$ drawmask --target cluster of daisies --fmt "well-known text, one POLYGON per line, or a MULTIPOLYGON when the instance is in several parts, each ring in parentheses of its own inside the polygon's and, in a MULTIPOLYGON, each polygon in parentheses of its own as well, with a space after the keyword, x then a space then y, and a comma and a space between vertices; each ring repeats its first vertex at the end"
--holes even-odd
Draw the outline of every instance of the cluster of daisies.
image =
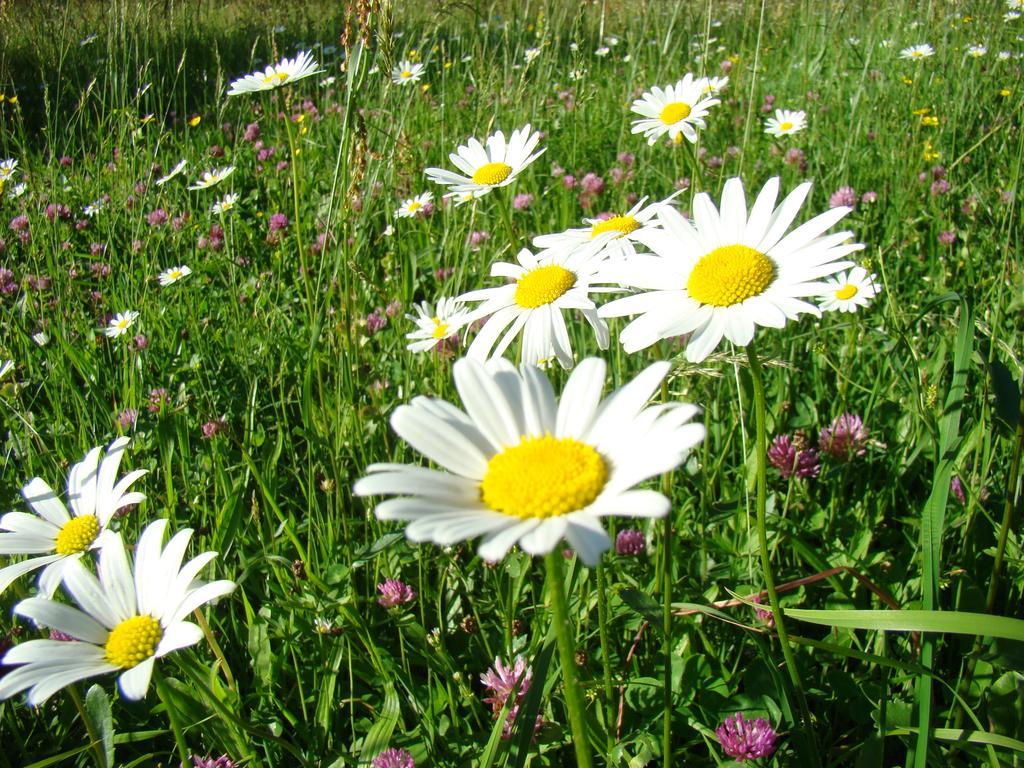
POLYGON ((161 519, 147 525, 135 543, 132 561, 120 532, 112 525, 132 507, 145 500, 144 494, 130 489, 146 472, 138 469, 118 478, 118 470, 129 440, 121 437, 104 449, 96 447, 69 470, 66 505, 45 481, 37 477, 24 486, 21 493, 34 514, 12 511, 0 518, 0 554, 30 556, 0 569, 0 593, 27 573, 39 571, 37 595, 18 602, 13 612, 49 630, 49 637, 18 643, 3 657, 3 665, 18 665, 0 677, 0 700, 28 689, 28 703, 38 706, 60 689, 86 678, 115 672, 122 696, 133 701, 145 697, 157 658, 198 643, 204 636, 199 626, 185 620, 194 610, 233 591, 235 584, 227 580, 205 582, 196 577, 217 555, 209 551, 183 563, 192 530, 182 529, 163 544, 169 521, 161 519), (59 587, 78 607, 53 598, 59 587))
MULTIPOLYGON (((657 363, 602 401, 605 366, 598 358, 585 359, 571 372, 560 402, 541 367, 555 360, 566 370, 575 365, 570 328, 582 318, 602 351, 610 346, 609 318, 632 317, 618 335, 627 354, 649 349, 666 340, 685 343, 687 360, 701 363, 726 340, 739 347, 751 344, 757 327, 780 328, 806 314, 820 317, 823 310, 851 312, 867 304, 879 291, 874 276, 847 258, 864 247, 847 231, 831 231, 852 209, 838 206, 796 225, 812 185, 804 182, 780 199, 780 179, 771 178, 749 203, 740 178, 726 181, 718 206, 705 192, 693 196, 691 218, 677 211, 673 196, 653 203, 644 198, 626 212, 583 221, 586 226, 537 237, 510 262, 494 262, 490 273, 504 283, 418 306, 408 347, 416 352, 436 348, 464 330, 478 328, 465 358, 456 362, 452 373, 464 408, 423 396, 396 410, 391 419, 393 430, 440 469, 398 464, 373 465, 354 488, 356 495, 398 495, 377 505, 379 519, 407 521, 407 538, 445 545, 482 536, 479 552, 486 560, 499 560, 514 543, 532 555, 550 552, 563 537, 587 564, 595 563, 611 542, 599 519, 606 516, 659 517, 668 513, 669 499, 656 491, 634 489, 637 484, 680 465, 705 432, 693 420, 698 408, 684 403, 645 405, 669 371, 669 363, 657 363), (503 359, 518 338, 518 369, 503 359), (604 294, 612 299, 598 306, 594 297, 604 294)), ((449 188, 445 196, 461 204, 509 185, 541 153, 540 136, 527 125, 507 138, 499 130, 483 142, 472 138, 449 156, 457 171, 428 167, 426 177, 449 188)), ((725 80, 687 76, 673 85, 653 89, 632 105, 640 117, 632 127, 652 144, 662 137, 694 141, 725 80)), ((780 136, 805 121, 802 113, 778 114, 780 136)), ((406 216, 412 216, 432 198, 419 197, 405 203, 406 216)))

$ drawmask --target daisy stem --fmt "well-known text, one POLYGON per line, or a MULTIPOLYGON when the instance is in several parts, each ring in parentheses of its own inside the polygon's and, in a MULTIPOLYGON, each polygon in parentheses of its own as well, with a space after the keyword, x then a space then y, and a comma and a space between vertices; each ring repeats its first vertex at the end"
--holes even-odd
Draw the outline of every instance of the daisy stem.
POLYGON ((575 668, 574 638, 571 634, 571 628, 564 585, 561 550, 556 547, 545 556, 548 587, 552 609, 552 619, 554 623, 562 670, 564 697, 568 711, 576 759, 577 768, 591 768, 592 763, 585 725, 584 707, 575 668))
POLYGON ((108 764, 100 736, 96 733, 92 722, 85 709, 77 684, 73 684, 68 686, 67 690, 75 705, 81 719, 85 726, 90 742, 90 748, 92 749, 95 759, 98 768, 107 768, 108 764))
POLYGON ((188 749, 185 742, 177 710, 173 702, 171 693, 162 675, 158 670, 154 670, 153 677, 158 695, 166 710, 171 728, 174 736, 179 757, 183 765, 190 763, 188 749))
POLYGON ((513 249, 513 254, 517 252, 517 237, 511 219, 509 212, 509 208, 511 204, 511 194, 507 186, 501 194, 496 196, 498 208, 509 238, 509 242, 513 249))
POLYGON ((216 657, 219 660, 228 688, 237 694, 237 690, 235 681, 224 653, 212 632, 204 616, 198 607, 194 612, 194 616, 210 647, 216 657))
POLYGON ((609 754, 614 746, 613 730, 614 712, 608 634, 608 617, 606 587, 607 576, 603 560, 598 563, 596 570, 599 634, 602 659, 602 667, 605 710, 605 726, 607 734, 607 747, 609 754))
POLYGON ((812 729, 812 723, 795 658, 789 639, 772 574, 766 529, 767 484, 766 479, 767 451, 765 394, 762 368, 752 339, 746 347, 753 387, 755 417, 757 470, 756 501, 757 528, 761 561, 764 581, 787 669, 797 700, 802 724, 801 732, 812 765, 821 765, 812 729))
POLYGON ((299 203, 299 194, 297 160, 297 156, 290 116, 290 106, 286 101, 285 108, 285 123, 290 155, 289 160, 289 166, 291 173, 293 200, 294 229, 307 305, 307 312, 311 322, 314 311, 311 289, 310 278, 302 234, 299 203))

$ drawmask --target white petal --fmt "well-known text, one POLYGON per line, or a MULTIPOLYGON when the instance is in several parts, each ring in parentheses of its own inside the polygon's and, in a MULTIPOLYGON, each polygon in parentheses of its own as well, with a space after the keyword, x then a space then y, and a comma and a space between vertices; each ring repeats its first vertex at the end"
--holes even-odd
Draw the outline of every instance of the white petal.
POLYGON ((119 687, 124 697, 129 700, 136 701, 145 697, 152 674, 155 661, 155 657, 151 657, 121 674, 118 681, 119 687))
POLYGON ((599 358, 586 358, 576 367, 566 384, 559 403, 556 430, 556 437, 578 437, 584 435, 589 427, 599 404, 604 384, 606 367, 604 361, 599 358))
POLYGON ((108 640, 108 631, 94 619, 81 611, 70 606, 42 598, 30 598, 19 602, 13 611, 17 614, 31 619, 41 625, 64 633, 83 641, 97 645, 103 645, 108 640))
POLYGON ((50 522, 60 527, 71 519, 64 504, 58 499, 49 485, 39 478, 34 478, 21 491, 22 495, 35 512, 50 522))
POLYGON ((165 628, 164 633, 154 654, 155 658, 160 658, 176 650, 194 645, 203 639, 203 632, 197 625, 183 621, 178 621, 165 628))
POLYGON ((584 564, 593 567, 599 562, 601 554, 610 548, 611 543, 607 533, 600 521, 585 512, 572 515, 565 533, 568 542, 584 564))
POLYGON ((565 533, 568 523, 567 517, 563 515, 545 519, 537 526, 519 538, 520 546, 524 551, 533 556, 545 555, 555 548, 565 533))

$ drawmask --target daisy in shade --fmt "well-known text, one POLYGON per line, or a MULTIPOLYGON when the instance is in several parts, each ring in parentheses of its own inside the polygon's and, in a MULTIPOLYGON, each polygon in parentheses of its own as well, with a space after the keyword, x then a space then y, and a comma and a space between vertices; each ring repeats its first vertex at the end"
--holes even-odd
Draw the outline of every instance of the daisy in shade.
POLYGON ((900 58, 910 60, 918 60, 932 56, 935 52, 933 48, 930 44, 921 44, 908 47, 900 51, 900 58))
POLYGON ((202 190, 216 185, 231 175, 235 169, 232 165, 221 168, 217 168, 206 171, 202 174, 198 180, 188 187, 189 190, 202 190))
POLYGON ((133 325, 139 316, 139 312, 135 311, 128 311, 123 313, 117 313, 104 330, 105 335, 110 338, 115 338, 121 336, 133 325))
POLYGON ((769 117, 765 122, 764 132, 775 137, 780 137, 798 132, 804 129, 807 125, 806 118, 806 113, 803 111, 793 111, 777 109, 774 117, 769 117))
POLYGON ((591 248, 573 250, 548 250, 535 255, 525 248, 519 252, 516 264, 496 261, 491 270, 491 276, 509 278, 510 282, 498 287, 471 291, 456 298, 460 302, 482 302, 465 319, 468 324, 485 317, 489 318, 468 350, 468 356, 482 360, 490 356, 501 357, 516 337, 522 332, 520 361, 530 365, 555 357, 564 368, 570 368, 574 361, 567 328, 562 314, 563 310, 578 311, 595 331, 599 348, 606 349, 610 343, 607 324, 598 316, 596 306, 589 296, 592 281, 602 261, 591 248))
POLYGON ((704 436, 703 425, 691 422, 699 408, 682 402, 646 407, 671 366, 657 362, 602 401, 606 364, 598 358, 585 359, 569 376, 560 403, 543 371, 527 364, 518 370, 501 358, 486 364, 467 358, 454 363, 454 377, 465 411, 443 400, 421 397, 396 409, 390 421, 396 433, 441 469, 399 464, 373 464, 353 488, 359 496, 396 494, 402 497, 379 502, 374 512, 379 519, 408 521, 405 532, 409 541, 431 541, 442 547, 481 536, 480 557, 497 562, 517 542, 530 555, 548 554, 564 537, 585 564, 594 565, 611 542, 600 519, 609 515, 658 519, 669 512, 670 500, 655 490, 632 490, 636 484, 679 466, 704 436))
POLYGON ((428 178, 436 183, 448 186, 451 191, 446 194, 445 198, 454 198, 459 203, 488 194, 492 189, 509 185, 521 171, 546 150, 534 151, 540 139, 540 134, 532 131, 528 123, 521 129, 513 131, 507 142, 503 133, 498 131, 486 140, 486 147, 473 137, 466 144, 459 146, 456 152, 449 155, 449 159, 465 176, 440 168, 428 168, 425 172, 428 178))
POLYGON ((169 268, 161 272, 158 277, 159 284, 164 287, 170 286, 175 283, 191 274, 191 269, 185 265, 169 268))
POLYGON ((11 180, 14 176, 18 163, 17 159, 7 158, 0 162, 0 186, 11 180))
POLYGON ((438 300, 435 309, 426 301, 414 306, 417 315, 406 315, 407 319, 415 323, 417 329, 405 335, 410 341, 406 348, 414 352, 424 352, 435 348, 453 335, 457 334, 466 323, 468 311, 459 304, 456 299, 443 297, 438 300))
POLYGON ((235 208, 239 197, 238 193, 228 193, 221 200, 214 203, 211 208, 211 212, 216 215, 224 215, 235 208))
POLYGON ((71 641, 40 639, 17 644, 2 660, 5 665, 20 664, 0 679, 0 699, 7 698, 27 688, 29 705, 38 706, 59 690, 79 680, 109 673, 119 673, 119 688, 125 699, 136 700, 145 697, 156 659, 199 642, 204 635, 198 626, 183 620, 196 608, 233 591, 235 583, 225 580, 206 583, 195 577, 217 554, 209 551, 181 565, 192 532, 189 528, 178 532, 164 548, 161 544, 168 521, 159 519, 146 527, 136 544, 133 569, 119 533, 112 534, 102 548, 97 563, 98 579, 76 560, 66 565, 63 586, 80 608, 42 598, 30 598, 17 604, 13 612, 71 637, 71 641))
POLYGON ((638 255, 622 268, 607 275, 624 286, 631 286, 645 291, 604 304, 598 312, 601 317, 640 315, 625 327, 619 336, 626 351, 632 353, 650 346, 659 340, 691 333, 685 355, 690 362, 702 362, 724 338, 741 347, 751 343, 756 326, 778 328, 806 313, 821 316, 818 307, 802 299, 820 295, 827 286, 819 280, 854 265, 843 258, 864 246, 850 241, 852 232, 825 233, 852 210, 846 207, 835 207, 788 232, 810 190, 810 183, 801 184, 775 208, 780 179, 769 179, 748 213, 741 180, 736 177, 725 182, 720 212, 705 192, 695 196, 693 224, 667 205, 657 212, 662 229, 646 232, 641 241, 654 253, 638 255))
POLYGON ((825 281, 826 290, 818 297, 820 309, 824 311, 836 311, 850 313, 856 312, 859 308, 866 307, 882 288, 876 281, 877 275, 873 274, 869 275, 865 269, 858 266, 848 272, 841 273, 825 281))
POLYGON ((405 60, 398 63, 392 70, 392 80, 394 84, 403 85, 418 82, 422 77, 425 71, 424 65, 420 63, 414 63, 408 60, 405 60))
POLYGON ((406 218, 410 218, 422 213, 427 206, 432 204, 433 198, 433 194, 429 191, 409 199, 405 200, 397 210, 396 213, 398 217, 406 218))
POLYGON ((632 103, 632 112, 641 115, 641 119, 633 121, 631 133, 643 133, 650 146, 666 134, 675 141, 680 134, 693 144, 697 142, 697 129, 704 129, 706 125, 704 118, 709 108, 720 103, 719 99, 705 95, 704 88, 707 83, 705 78, 695 78, 688 72, 683 79, 663 89, 656 86, 632 103))
POLYGON ((36 556, 0 569, 0 593, 19 577, 42 567, 39 582, 42 593, 51 597, 60 582, 64 568, 68 563, 81 557, 84 552, 98 548, 107 536, 109 523, 116 512, 127 505, 141 503, 146 497, 140 492, 129 492, 130 486, 145 474, 147 470, 136 470, 117 480, 118 468, 130 438, 122 437, 112 442, 104 455, 101 447, 94 448, 70 470, 67 485, 70 513, 46 482, 37 477, 23 487, 21 493, 35 514, 8 512, 0 520, 0 554, 36 556))
POLYGON ((233 96, 245 93, 271 90, 287 84, 324 71, 318 68, 318 64, 309 51, 300 52, 294 59, 284 58, 277 64, 267 66, 265 70, 247 75, 232 82, 226 95, 233 96))
POLYGON ((600 255, 610 259, 627 258, 636 255, 635 243, 643 230, 657 226, 653 219, 659 207, 669 203, 679 192, 664 200, 646 206, 647 197, 643 198, 625 213, 602 219, 583 219, 588 227, 569 229, 563 232, 534 237, 533 244, 537 249, 573 249, 591 244, 595 246, 595 255, 600 255))
POLYGON ((183 159, 174 166, 169 173, 159 179, 155 182, 157 186, 161 186, 177 176, 184 171, 188 164, 187 160, 183 159))

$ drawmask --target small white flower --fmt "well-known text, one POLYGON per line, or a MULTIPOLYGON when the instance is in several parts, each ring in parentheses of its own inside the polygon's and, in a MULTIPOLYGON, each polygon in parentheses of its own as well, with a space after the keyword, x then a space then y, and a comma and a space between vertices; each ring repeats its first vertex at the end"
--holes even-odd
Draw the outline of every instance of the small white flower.
POLYGON ((432 203, 433 197, 432 193, 428 191, 409 199, 405 200, 397 210, 396 215, 402 218, 409 218, 414 217, 419 214, 422 214, 424 207, 432 203))
POLYGON ((775 137, 780 137, 798 132, 804 129, 807 125, 806 118, 806 113, 803 111, 793 111, 777 109, 774 116, 767 119, 765 123, 764 132, 775 137))
POLYGON ((40 347, 44 347, 50 342, 50 337, 44 332, 41 331, 36 333, 32 336, 33 341, 40 347))
POLYGON ((929 44, 919 44, 901 50, 900 54, 900 58, 910 60, 918 60, 932 56, 935 52, 933 47, 929 44))
POLYGON ((534 151, 540 139, 539 133, 530 131, 532 127, 528 124, 513 132, 507 142, 502 131, 498 131, 486 140, 486 146, 475 138, 470 138, 466 145, 459 146, 456 152, 449 155, 449 159, 465 176, 442 168, 427 168, 425 172, 428 178, 436 183, 448 186, 450 190, 444 197, 454 197, 458 203, 463 193, 469 193, 474 197, 480 197, 487 194, 493 189, 511 184, 519 173, 546 150, 534 151))
POLYGON ((633 102, 631 110, 642 117, 633 121, 631 130, 633 134, 642 133, 651 146, 665 134, 675 141, 681 136, 691 143, 697 143, 697 129, 707 128, 704 119, 711 107, 720 103, 719 99, 706 97, 704 90, 709 81, 704 78, 695 78, 688 72, 681 81, 663 88, 655 87, 633 102))
POLYGON ((416 330, 405 335, 410 341, 406 348, 414 352, 424 352, 435 348, 449 338, 459 332, 466 322, 468 311, 460 306, 454 298, 439 298, 435 309, 426 301, 414 306, 417 315, 406 315, 406 318, 416 324, 416 330))
POLYGON ((105 206, 105 202, 101 197, 83 207, 83 212, 87 217, 92 218, 102 211, 105 206))
POLYGON ((169 173, 159 179, 155 182, 157 186, 162 186, 175 177, 184 171, 188 164, 187 160, 183 159, 174 166, 169 173))
POLYGON ((847 313, 856 312, 859 308, 866 307, 870 302, 880 291, 881 287, 876 281, 877 275, 873 274, 869 275, 863 267, 856 267, 848 272, 841 273, 825 281, 826 289, 818 298, 820 309, 824 311, 837 311, 847 313))
POLYGON ((239 195, 235 193, 228 193, 219 201, 213 204, 211 211, 216 215, 222 215, 227 213, 233 209, 236 205, 239 195))
POLYGON ((18 164, 17 160, 12 158, 8 158, 0 162, 0 184, 4 184, 10 180, 13 177, 18 164))
POLYGON ((181 280, 191 274, 191 269, 185 265, 175 267, 166 269, 159 274, 158 279, 160 286, 167 287, 181 280))
POLYGON ((316 61, 309 51, 302 51, 293 59, 285 58, 275 65, 270 65, 262 72, 258 71, 233 81, 227 93, 230 96, 239 95, 245 93, 271 90, 321 72, 316 61))
POLYGON ((420 63, 414 63, 408 60, 405 60, 398 63, 392 71, 392 79, 393 83, 401 85, 418 82, 422 78, 425 71, 424 65, 420 63))
POLYGON ((202 190, 216 185, 231 175, 235 169, 233 165, 225 167, 212 169, 204 172, 198 180, 192 185, 187 188, 190 190, 202 190))
POLYGON ((606 46, 601 46, 595 50, 595 56, 599 57, 603 57, 607 56, 610 52, 610 48, 606 46))
POLYGON ((135 311, 128 311, 123 313, 117 313, 104 330, 105 335, 110 338, 115 338, 120 336, 127 332, 129 328, 133 325, 139 316, 139 312, 135 311))
POLYGON ((980 44, 969 45, 967 49, 967 54, 974 58, 979 58, 984 56, 987 52, 987 47, 980 44))
POLYGON ((388 224, 381 234, 385 237, 389 237, 393 235, 395 230, 393 225, 388 224))
POLYGON ((528 64, 532 62, 539 56, 541 52, 541 48, 529 48, 525 50, 524 55, 526 63, 528 64))
POLYGON ((25 194, 27 190, 27 184, 22 182, 12 186, 8 193, 8 198, 13 200, 18 198, 25 194))

